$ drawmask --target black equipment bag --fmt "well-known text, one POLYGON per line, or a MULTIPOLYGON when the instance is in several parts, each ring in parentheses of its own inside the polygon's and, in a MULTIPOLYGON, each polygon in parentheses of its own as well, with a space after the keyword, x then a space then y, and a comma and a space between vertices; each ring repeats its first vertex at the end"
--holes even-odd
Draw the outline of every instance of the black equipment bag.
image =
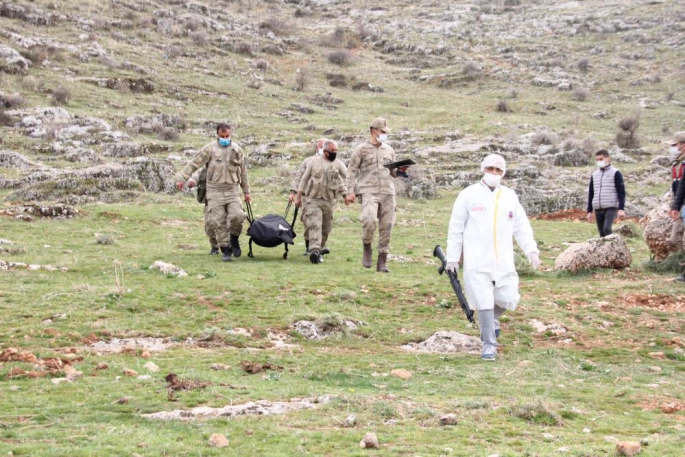
POLYGON ((267 215, 255 220, 252 211, 250 203, 246 203, 247 209, 247 218, 250 224, 247 234, 250 237, 249 242, 249 250, 248 257, 254 258, 252 246, 253 242, 261 247, 272 248, 284 243, 285 248, 284 259, 288 259, 288 244, 293 245, 296 235, 293 229, 296 221, 299 208, 295 207, 292 223, 288 223, 286 219, 288 216, 293 203, 289 202, 284 216, 272 214, 267 215))

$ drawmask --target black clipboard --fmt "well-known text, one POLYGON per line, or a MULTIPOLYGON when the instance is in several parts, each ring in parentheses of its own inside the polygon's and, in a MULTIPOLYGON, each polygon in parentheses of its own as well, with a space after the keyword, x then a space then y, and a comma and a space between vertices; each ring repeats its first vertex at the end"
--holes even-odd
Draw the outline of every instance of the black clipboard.
POLYGON ((416 164, 413 160, 409 159, 405 159, 407 160, 398 161, 386 164, 383 166, 391 170, 395 169, 399 167, 408 166, 416 164))

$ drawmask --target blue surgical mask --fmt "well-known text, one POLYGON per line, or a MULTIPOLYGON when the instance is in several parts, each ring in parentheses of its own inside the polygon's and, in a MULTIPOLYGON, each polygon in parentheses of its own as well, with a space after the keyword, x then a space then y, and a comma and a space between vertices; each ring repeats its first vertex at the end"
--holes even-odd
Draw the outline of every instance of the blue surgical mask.
POLYGON ((231 139, 229 138, 219 138, 218 141, 220 146, 225 147, 227 147, 231 145, 231 139))

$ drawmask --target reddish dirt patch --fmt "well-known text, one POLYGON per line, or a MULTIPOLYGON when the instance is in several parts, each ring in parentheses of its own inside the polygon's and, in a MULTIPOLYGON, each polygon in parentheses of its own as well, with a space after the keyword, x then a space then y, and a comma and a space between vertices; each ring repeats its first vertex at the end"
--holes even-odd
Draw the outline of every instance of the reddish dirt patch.
POLYGON ((532 217, 533 219, 540 220, 585 220, 587 214, 585 210, 581 209, 569 209, 551 213, 545 213, 532 217))
POLYGON ((637 404, 644 410, 660 410, 665 414, 672 414, 685 411, 685 402, 681 400, 669 396, 655 395, 651 395, 646 397, 637 404))
POLYGON ((670 312, 685 312, 685 295, 675 296, 664 294, 626 294, 618 297, 618 302, 622 305, 628 307, 643 307, 670 312))

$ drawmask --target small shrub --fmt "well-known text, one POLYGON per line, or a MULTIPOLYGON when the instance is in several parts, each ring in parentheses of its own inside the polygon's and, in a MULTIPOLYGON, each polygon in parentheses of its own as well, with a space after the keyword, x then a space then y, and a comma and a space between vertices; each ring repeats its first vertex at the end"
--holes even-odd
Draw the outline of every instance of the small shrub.
POLYGON ((639 111, 635 113, 627 116, 619 120, 617 124, 619 129, 616 135, 616 142, 618 146, 624 149, 640 149, 640 140, 637 134, 637 131, 640 125, 640 116, 639 111))
POLYGON ((363 41, 367 39, 372 37, 374 34, 372 29, 365 23, 361 21, 360 21, 356 23, 357 34, 358 33, 361 40, 363 41))
POLYGON ((553 133, 544 131, 542 132, 538 132, 533 135, 531 139, 531 143, 535 145, 556 145, 558 141, 558 137, 553 133))
POLYGON ((480 76, 481 72, 481 68, 477 63, 473 62, 467 62, 464 66, 462 72, 466 80, 471 81, 475 80, 480 76))
POLYGON ((181 47, 180 47, 176 45, 172 45, 168 47, 166 51, 166 55, 169 59, 173 59, 178 57, 182 55, 183 51, 182 51, 181 47))
POLYGON ((0 108, 0 126, 13 126, 12 118, 8 115, 5 113, 5 109, 1 107, 0 108))
POLYGON ((579 102, 583 102, 586 101, 589 95, 589 91, 587 88, 581 87, 576 87, 571 91, 571 95, 572 99, 579 102))
POLYGON ((506 6, 520 6, 521 4, 521 0, 504 0, 503 5, 506 6))
POLYGON ((255 63, 255 68, 265 73, 269 66, 269 65, 268 61, 264 59, 258 59, 255 63))
POLYGON ((259 26, 261 31, 271 31, 274 35, 283 36, 291 35, 295 31, 295 27, 290 23, 279 18, 271 17, 266 20, 261 22, 259 26))
POLYGON ((342 74, 330 74, 330 73, 326 75, 326 79, 328 80, 330 86, 333 87, 346 87, 348 83, 348 80, 346 76, 342 74))
POLYGON ((514 99, 518 98, 519 92, 516 88, 512 87, 508 89, 506 96, 510 99, 514 99))
POLYGON ((240 43, 236 47, 235 51, 238 53, 249 56, 253 56, 254 54, 252 45, 248 43, 244 42, 240 43))
POLYGON ((332 52, 328 56, 328 61, 336 65, 343 66, 347 66, 351 64, 353 58, 351 53, 346 50, 341 50, 332 52))
POLYGON ((112 70, 117 69, 119 66, 118 62, 116 62, 116 60, 109 56, 101 56, 100 58, 100 62, 109 69, 112 70))
POLYGON ((529 403, 513 407, 510 408, 509 413, 514 416, 535 424, 547 426, 558 426, 562 425, 562 419, 558 414, 547 407, 540 401, 533 403, 529 403))
POLYGON ((645 269, 658 273, 666 273, 685 274, 685 251, 679 251, 673 253, 662 261, 657 263, 654 259, 651 259, 645 263, 645 269))
POLYGON ((669 102, 673 100, 675 96, 675 92, 674 91, 670 91, 668 92, 667 92, 664 98, 666 102, 669 102))
POLYGON ((199 46, 203 46, 207 44, 209 40, 207 34, 203 32, 195 32, 191 34, 191 38, 194 44, 199 46))
POLYGON ((25 100, 23 96, 18 93, 14 93, 16 94, 6 95, 0 98, 0 100, 4 106, 4 108, 12 109, 20 107, 25 104, 25 100))
POLYGON ((98 235, 96 238, 96 243, 100 245, 111 245, 115 244, 115 242, 114 238, 110 235, 106 234, 101 234, 103 235, 98 235))
POLYGON ((247 87, 254 89, 260 89, 263 85, 263 79, 252 76, 251 76, 249 81, 248 82, 247 87))
POLYGON ((509 106, 507 102, 503 100, 499 100, 496 105, 496 110, 497 112, 506 113, 510 113, 514 111, 509 107, 509 106))
POLYGON ((67 105, 70 101, 72 97, 72 91, 67 87, 63 86, 59 86, 52 94, 52 102, 56 105, 67 105))
POLYGON ((195 32, 201 28, 204 24, 200 19, 196 18, 191 18, 186 21, 185 26, 186 29, 191 32, 195 32))
POLYGON ((586 74, 589 70, 590 64, 590 62, 588 58, 581 58, 576 62, 576 66, 578 70, 586 74))
POLYGON ((158 136, 160 140, 167 141, 177 141, 179 138, 179 133, 176 129, 169 127, 163 127, 158 130, 158 136))
POLYGON ((38 82, 35 77, 31 76, 27 76, 22 79, 22 86, 25 90, 29 91, 34 92, 38 90, 39 86, 38 82))
POLYGON ((309 76, 308 71, 304 68, 299 68, 296 73, 296 90, 301 92, 304 91, 309 84, 309 76))

